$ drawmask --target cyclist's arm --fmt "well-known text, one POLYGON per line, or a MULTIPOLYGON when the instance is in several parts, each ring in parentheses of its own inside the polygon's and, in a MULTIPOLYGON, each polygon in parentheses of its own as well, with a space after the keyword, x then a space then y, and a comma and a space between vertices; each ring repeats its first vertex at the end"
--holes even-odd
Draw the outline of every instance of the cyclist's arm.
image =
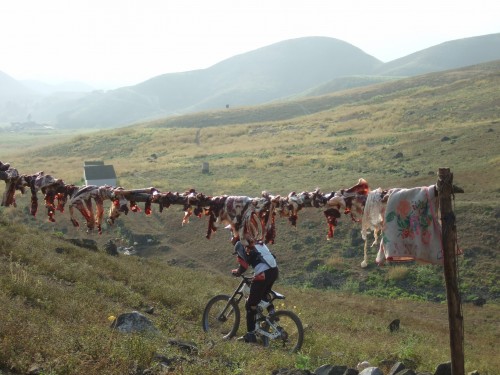
POLYGON ((232 271, 233 274, 240 275, 244 273, 248 268, 249 267, 248 256, 246 252, 245 247, 240 243, 242 242, 237 242, 235 245, 235 252, 237 256, 237 261, 239 265, 238 268, 232 271))

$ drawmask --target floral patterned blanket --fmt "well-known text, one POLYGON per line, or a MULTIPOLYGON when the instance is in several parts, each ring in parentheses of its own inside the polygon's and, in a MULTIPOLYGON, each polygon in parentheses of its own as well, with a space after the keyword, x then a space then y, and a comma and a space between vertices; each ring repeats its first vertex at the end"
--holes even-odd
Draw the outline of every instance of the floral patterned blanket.
POLYGON ((394 189, 390 192, 384 217, 384 224, 382 232, 382 239, 376 261, 379 265, 386 261, 393 262, 415 261, 434 264, 443 264, 443 258, 441 227, 437 212, 437 194, 433 185, 428 187, 420 187, 409 189, 394 189))

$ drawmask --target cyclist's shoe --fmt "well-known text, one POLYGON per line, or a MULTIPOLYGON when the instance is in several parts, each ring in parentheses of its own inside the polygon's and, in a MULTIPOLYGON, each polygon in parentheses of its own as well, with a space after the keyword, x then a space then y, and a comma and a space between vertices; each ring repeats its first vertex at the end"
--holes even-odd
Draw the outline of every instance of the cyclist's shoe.
POLYGON ((253 332, 249 332, 244 335, 238 338, 237 341, 241 341, 247 343, 257 343, 257 339, 255 334, 253 332))

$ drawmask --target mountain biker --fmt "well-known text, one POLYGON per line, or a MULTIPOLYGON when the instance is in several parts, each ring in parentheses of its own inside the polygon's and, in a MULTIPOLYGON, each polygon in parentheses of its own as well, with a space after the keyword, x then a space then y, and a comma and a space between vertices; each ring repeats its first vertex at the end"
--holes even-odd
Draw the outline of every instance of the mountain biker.
MULTIPOLYGON (((232 236, 231 242, 234 246, 234 254, 237 255, 237 260, 239 264, 238 268, 232 270, 233 276, 239 276, 245 272, 251 265, 255 273, 250 286, 250 293, 245 303, 246 313, 246 317, 247 333, 238 339, 245 342, 255 343, 257 340, 254 332, 256 323, 257 306, 261 300, 268 300, 267 296, 277 278, 279 273, 275 257, 263 242, 254 240, 249 234, 245 236, 246 241, 242 241, 237 237, 232 236), (247 242, 247 245, 242 244, 247 242)), ((270 313, 275 309, 272 304, 267 308, 270 313)))

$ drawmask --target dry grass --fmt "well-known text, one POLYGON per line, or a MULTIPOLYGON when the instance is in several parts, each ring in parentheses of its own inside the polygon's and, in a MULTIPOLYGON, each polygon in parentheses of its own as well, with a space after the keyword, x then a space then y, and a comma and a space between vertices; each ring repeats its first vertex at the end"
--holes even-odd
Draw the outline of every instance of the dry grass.
MULTIPOLYGON (((175 373, 195 374, 207 367, 220 374, 246 373, 257 365, 264 375, 279 367, 292 368, 303 365, 312 370, 325 363, 353 366, 364 359, 378 365, 385 360, 399 360, 416 366, 419 370, 432 372, 436 364, 450 360, 446 304, 378 299, 336 292, 286 287, 278 281, 277 288, 288 296, 286 302, 278 307, 293 310, 300 316, 306 327, 306 340, 301 353, 286 356, 257 347, 243 347, 241 343, 216 341, 215 345, 201 332, 200 317, 205 304, 212 295, 230 292, 236 284, 230 276, 172 267, 155 258, 147 259, 126 256, 112 257, 101 251, 95 252, 76 247, 56 237, 2 221, 0 228, 0 279, 2 286, 0 294, 0 367, 22 373, 35 363, 49 374, 97 373, 108 374, 122 374, 137 368, 145 369, 154 366, 152 359, 156 353, 170 357, 184 355, 166 343, 169 338, 193 341, 200 349, 199 355, 175 365, 175 373), (155 314, 150 317, 162 333, 154 337, 118 334, 109 329, 108 316, 141 309, 155 305, 155 314), (391 333, 386 326, 395 318, 401 319, 400 331, 391 333)), ((493 374, 500 365, 495 352, 495 343, 498 336, 498 305, 488 304, 481 308, 470 305, 464 305, 466 370, 478 369, 481 374, 493 374)))
MULTIPOLYGON (((219 343, 212 347, 199 328, 199 319, 205 303, 212 295, 230 291, 235 281, 221 273, 234 267, 225 233, 216 233, 208 243, 204 237, 207 221, 195 219, 187 226, 181 227, 182 210, 176 206, 146 218, 142 213, 122 216, 114 227, 105 227, 103 235, 92 237, 101 246, 112 237, 134 242, 134 235, 147 235, 158 239, 159 247, 144 249, 142 258, 112 257, 73 247, 60 238, 88 238, 86 234, 69 226, 68 213, 58 214, 56 223, 46 223, 42 207, 36 220, 27 214, 28 196, 18 197, 18 208, 0 208, 0 316, 0 370, 12 368, 24 373, 34 363, 44 366, 47 374, 97 373, 122 374, 134 368, 149 366, 154 351, 170 356, 181 355, 165 344, 165 336, 194 340, 202 350, 194 363, 184 362, 176 367, 176 373, 193 374, 209 371, 216 373, 247 373, 256 366, 257 355, 263 374, 279 367, 313 368, 325 363, 353 365, 362 360, 378 363, 385 358, 416 362, 419 370, 432 372, 437 363, 449 360, 446 304, 414 300, 419 299, 443 300, 444 288, 440 270, 415 266, 378 268, 373 265, 375 249, 369 249, 370 265, 365 271, 358 268, 363 256, 358 225, 343 217, 332 241, 325 240, 327 230, 321 209, 301 210, 296 229, 283 220, 277 222, 277 243, 273 246, 283 272, 278 287, 287 294, 308 328, 303 352, 294 356, 284 356, 254 347, 244 350, 236 343, 219 343), (152 304, 158 306, 154 320, 163 333, 163 340, 113 335, 106 317, 152 304), (390 334, 386 325, 397 316, 403 325, 397 334, 390 334), (40 229, 37 233, 19 223, 40 229), (311 288, 320 285, 327 290, 311 288)), ((354 185, 361 176, 374 188, 409 187, 435 184, 438 167, 450 167, 456 184, 466 190, 454 200, 460 247, 465 251, 459 262, 463 302, 486 296, 489 302, 482 308, 464 304, 466 370, 493 375, 500 366, 495 350, 499 335, 498 300, 500 294, 497 262, 500 227, 496 202, 500 199, 499 137, 499 75, 473 70, 439 76, 423 77, 309 99, 300 103, 314 114, 295 118, 296 102, 230 111, 199 114, 93 134, 75 135, 68 143, 63 137, 56 147, 45 138, 24 135, 1 137, 0 160, 9 162, 22 173, 31 174, 42 170, 70 183, 81 184, 83 160, 100 159, 115 166, 121 186, 128 188, 156 187, 163 191, 184 191, 192 187, 208 195, 238 195, 259 196, 262 190, 281 195, 318 188, 325 193, 354 185), (201 163, 210 162, 210 174, 201 174, 201 163), (204 117, 215 126, 198 127, 204 117), (248 117, 263 119, 261 123, 248 123, 248 117), (21 151, 12 146, 20 142, 25 146, 21 151)), ((50 135, 50 142, 57 140, 57 135, 50 135)))

